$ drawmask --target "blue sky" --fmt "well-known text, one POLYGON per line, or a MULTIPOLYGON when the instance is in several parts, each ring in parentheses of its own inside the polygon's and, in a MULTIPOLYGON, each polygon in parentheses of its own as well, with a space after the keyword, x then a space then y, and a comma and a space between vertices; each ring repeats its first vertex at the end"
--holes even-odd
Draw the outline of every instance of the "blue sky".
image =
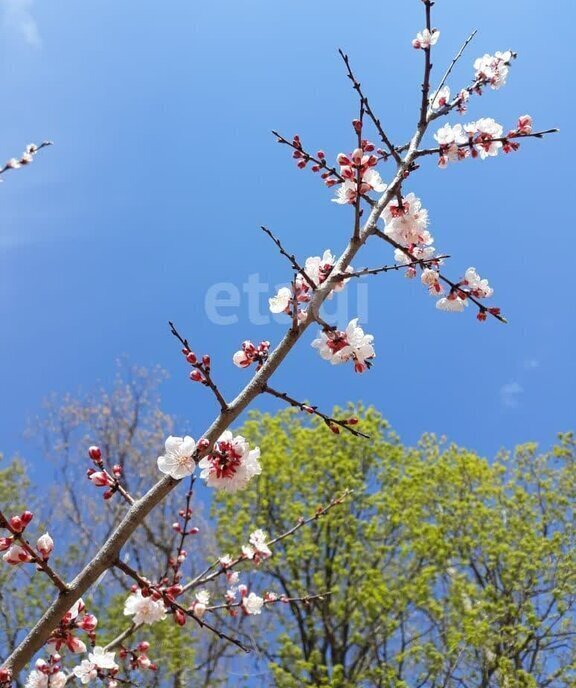
MULTIPOLYGON (((211 323, 205 311, 205 292, 217 282, 230 282, 239 289, 254 273, 273 287, 289 279, 288 266, 257 228, 266 223, 301 257, 343 248, 350 228, 350 210, 330 203, 331 195, 310 172, 296 171, 288 151, 275 144, 269 130, 301 135, 306 144, 333 156, 354 146, 350 122, 358 110, 336 50, 345 49, 392 138, 400 144, 410 136, 416 116, 422 55, 410 47, 410 40, 424 24, 418 1, 363 3, 361 15, 341 0, 224 3, 75 1, 48 2, 5 0, 0 8, 1 145, 4 158, 18 154, 29 141, 55 140, 29 168, 6 175, 0 190, 0 380, 4 401, 0 424, 0 452, 20 453, 40 466, 38 447, 21 437, 27 419, 37 413, 49 392, 88 389, 113 377, 116 356, 126 354, 137 364, 160 364, 172 374, 163 391, 166 409, 186 419, 186 425, 199 436, 217 409, 205 391, 187 380, 187 370, 165 323, 172 318, 199 353, 211 352, 214 373, 229 397, 238 392, 249 374, 233 367, 230 357, 244 339, 279 341, 284 326, 250 324, 245 296, 231 312, 238 321, 226 326, 211 323)), ((556 432, 574 427, 575 333, 572 267, 563 257, 571 251, 572 225, 570 206, 573 151, 572 34, 574 4, 561 0, 537 16, 525 2, 489 0, 479 4, 438 0, 434 21, 442 33, 434 58, 436 80, 472 28, 480 32, 450 81, 454 90, 470 81, 475 56, 511 47, 520 54, 505 88, 472 101, 468 119, 491 115, 510 128, 519 114, 532 113, 537 127, 559 126, 564 132, 544 141, 525 141, 519 154, 482 162, 467 161, 441 172, 430 159, 408 184, 429 210, 437 246, 452 256, 446 272, 457 278, 471 264, 488 277, 511 324, 477 323, 472 310, 460 315, 438 312, 420 285, 394 273, 369 280, 366 330, 375 335, 378 358, 372 372, 358 377, 350 367, 331 368, 310 347, 310 332, 273 381, 277 388, 326 407, 356 399, 377 406, 407 442, 414 442, 423 431, 434 431, 488 455, 522 440, 553 441, 556 432)), ((390 251, 374 242, 354 265, 361 268, 391 262, 390 251)), ((357 298, 356 285, 348 291, 350 318, 357 298)), ((261 409, 278 407, 264 399, 261 409)))

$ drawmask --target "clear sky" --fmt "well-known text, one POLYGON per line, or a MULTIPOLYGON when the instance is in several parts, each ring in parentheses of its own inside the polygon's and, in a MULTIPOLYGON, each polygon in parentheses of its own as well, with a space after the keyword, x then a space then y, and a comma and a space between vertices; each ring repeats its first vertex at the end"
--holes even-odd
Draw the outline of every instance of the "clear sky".
MULTIPOLYGON (((40 461, 36 448, 21 437, 27 418, 39 412, 43 398, 52 391, 86 390, 113 377, 115 357, 126 353, 136 364, 160 364, 172 373, 163 390, 166 409, 186 419, 187 426, 199 436, 217 409, 206 391, 187 380, 187 370, 166 325, 173 318, 199 353, 211 352, 215 376, 230 397, 240 389, 249 374, 234 367, 230 357, 244 339, 279 341, 284 325, 251 323, 246 295, 224 313, 236 316, 234 324, 215 324, 204 306, 209 287, 227 281, 240 291, 252 274, 273 287, 291 278, 287 265, 257 228, 267 223, 301 258, 343 248, 350 229, 351 210, 330 203, 331 194, 312 173, 297 171, 287 150, 277 145, 269 130, 301 135, 306 144, 333 156, 354 146, 350 123, 358 108, 336 52, 345 49, 394 141, 403 143, 411 133, 416 117, 422 57, 409 43, 424 21, 418 0, 353 3, 334 1, 156 2, 0 0, 1 156, 16 156, 27 142, 51 138, 57 145, 40 153, 31 167, 7 174, 0 188, 0 384, 4 403, 0 421, 0 450, 40 461)), ((326 407, 353 399, 376 405, 408 443, 432 430, 488 455, 522 440, 553 441, 556 432, 574 427, 575 333, 572 262, 573 126, 573 2, 558 0, 538 9, 522 0, 471 2, 437 0, 434 23, 442 32, 434 57, 436 80, 472 28, 480 32, 450 81, 454 90, 469 83, 475 56, 512 47, 520 54, 505 88, 471 101, 469 119, 492 115, 510 129, 520 114, 531 113, 538 128, 561 127, 561 135, 524 142, 519 153, 484 162, 466 161, 441 172, 430 158, 404 189, 418 194, 429 210, 437 247, 452 256, 446 271, 457 278, 471 264, 495 286, 494 302, 509 316, 510 324, 476 323, 474 310, 461 314, 439 313, 421 285, 394 274, 368 279, 365 329, 376 336, 377 360, 371 372, 356 376, 350 366, 331 367, 310 348, 310 331, 275 379, 275 387, 326 407)), ((361 268, 391 262, 390 252, 376 241, 354 265, 361 268)), ((354 285, 341 316, 354 317, 359 293, 354 285)))

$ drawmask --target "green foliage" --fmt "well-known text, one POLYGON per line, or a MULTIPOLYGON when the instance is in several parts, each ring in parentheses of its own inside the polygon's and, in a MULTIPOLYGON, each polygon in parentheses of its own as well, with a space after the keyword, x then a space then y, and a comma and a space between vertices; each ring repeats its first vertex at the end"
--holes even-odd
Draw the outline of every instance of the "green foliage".
POLYGON ((345 433, 335 437, 314 419, 307 423, 292 409, 273 415, 253 413, 241 432, 262 450, 263 474, 241 494, 217 494, 214 508, 221 548, 235 552, 257 526, 276 537, 347 489, 355 491, 351 500, 315 524, 276 544, 273 557, 262 566, 258 586, 292 596, 331 591, 326 603, 307 607, 294 605, 279 609, 273 632, 257 640, 270 658, 274 685, 289 688, 305 685, 351 688, 355 686, 415 687, 420 686, 505 686, 509 688, 539 686, 573 686, 576 679, 575 625, 576 573, 573 520, 576 494, 574 439, 565 434, 551 452, 539 454, 535 445, 525 445, 490 462, 458 446, 446 446, 433 436, 425 436, 416 448, 403 447, 378 413, 370 408, 335 410, 333 416, 360 415, 362 428, 372 438, 367 442, 345 433))

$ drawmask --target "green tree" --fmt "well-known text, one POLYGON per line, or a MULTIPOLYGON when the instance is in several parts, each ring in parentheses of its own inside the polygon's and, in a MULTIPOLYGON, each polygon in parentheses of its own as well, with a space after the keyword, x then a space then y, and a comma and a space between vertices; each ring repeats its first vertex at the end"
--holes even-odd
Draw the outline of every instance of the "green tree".
POLYGON ((426 435, 415 448, 404 447, 376 410, 348 408, 344 413, 358 415, 371 440, 360 440, 345 433, 335 436, 314 419, 305 420, 292 409, 272 415, 255 413, 242 429, 246 438, 261 445, 265 471, 243 492, 232 495, 217 493, 213 514, 218 520, 218 536, 223 549, 236 549, 257 526, 277 536, 348 488, 355 492, 348 503, 334 510, 315 527, 305 529, 275 545, 272 558, 261 564, 260 586, 291 596, 330 590, 325 603, 283 610, 256 640, 269 662, 273 685, 289 688, 305 685, 350 688, 363 685, 408 688, 568 687, 576 682, 576 555, 573 520, 576 503, 576 466, 573 435, 563 435, 552 451, 539 454, 536 445, 527 444, 490 462, 474 453, 426 435))

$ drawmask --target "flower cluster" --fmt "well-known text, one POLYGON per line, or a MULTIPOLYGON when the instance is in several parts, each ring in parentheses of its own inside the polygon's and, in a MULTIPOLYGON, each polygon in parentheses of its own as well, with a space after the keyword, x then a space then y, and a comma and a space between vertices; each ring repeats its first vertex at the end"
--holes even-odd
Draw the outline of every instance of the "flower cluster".
POLYGON ((101 450, 98 446, 90 446, 88 452, 89 457, 98 469, 91 468, 86 471, 86 475, 95 487, 104 487, 108 488, 103 494, 103 498, 106 500, 110 499, 120 488, 120 484, 119 479, 122 475, 122 467, 118 464, 113 466, 111 473, 105 468, 101 450))
POLYGON ((65 646, 71 653, 81 653, 86 652, 86 644, 74 635, 77 630, 81 630, 87 633, 89 639, 92 643, 95 638, 95 631, 98 622, 96 617, 93 614, 85 613, 86 607, 81 597, 69 610, 60 621, 58 628, 54 630, 46 644, 49 651, 52 655, 58 652, 65 646))
POLYGON ((439 129, 434 136, 439 145, 440 151, 439 166, 443 168, 447 166, 449 162, 461 160, 468 157, 485 159, 496 156, 501 149, 506 153, 518 150, 519 144, 511 139, 532 134, 532 118, 529 114, 519 117, 516 129, 510 131, 505 136, 502 125, 498 124, 493 118, 483 118, 465 125, 457 124, 453 126, 448 123, 439 129))
MULTIPOLYGON (((468 297, 472 296, 476 299, 482 299, 491 297, 494 291, 490 286, 487 279, 482 279, 479 275, 474 267, 470 267, 466 271, 464 278, 450 289, 450 293, 446 296, 439 299, 435 306, 440 310, 451 312, 461 312, 468 304, 468 297)), ((482 321, 486 319, 486 311, 495 314, 499 314, 499 309, 492 308, 488 309, 481 308, 478 314, 478 319, 482 321)), ((430 293, 433 293, 430 287, 430 293)))
POLYGON ((116 688, 119 684, 113 678, 119 669, 114 659, 115 652, 109 652, 100 646, 96 646, 86 659, 82 660, 81 664, 73 668, 72 672, 75 677, 79 679, 81 684, 87 684, 94 679, 108 677, 113 679, 108 682, 108 688, 116 688))
POLYGON ((133 670, 140 669, 155 671, 158 669, 157 665, 151 661, 147 654, 150 647, 150 643, 146 641, 142 641, 133 649, 129 649, 122 647, 119 651, 119 656, 121 660, 128 660, 129 668, 133 670))
POLYGON ((416 37, 412 41, 412 46, 416 49, 427 49, 436 44, 440 36, 440 31, 436 29, 430 30, 426 28, 422 31, 417 33, 416 37))
POLYGON ((63 688, 67 681, 66 675, 61 669, 60 663, 61 659, 60 655, 54 654, 49 657, 47 661, 41 658, 36 661, 35 667, 28 676, 25 684, 25 688, 63 688))
POLYGON ((508 50, 504 52, 497 52, 493 55, 487 54, 475 60, 474 65, 476 83, 480 85, 490 85, 491 88, 496 90, 505 85, 508 76, 510 63, 515 56, 513 52, 508 50))
POLYGON ((321 357, 334 365, 353 360, 355 372, 361 373, 371 367, 375 352, 373 345, 373 336, 364 333, 363 329, 359 327, 357 317, 349 323, 345 331, 332 330, 328 329, 321 331, 319 337, 312 342, 312 346, 317 349, 321 357))
POLYGON ((231 492, 235 492, 244 488, 253 477, 261 473, 261 466, 259 461, 260 451, 258 447, 251 449, 245 438, 239 435, 234 437, 231 431, 227 430, 220 437, 209 454, 198 463, 201 470, 200 476, 208 486, 231 492))
POLYGON ((38 147, 34 144, 28 144, 25 149, 24 153, 18 158, 12 158, 7 161, 2 169, 3 171, 7 169, 17 169, 23 166, 30 164, 33 160, 33 155, 38 151, 38 147))
POLYGON ((270 341, 263 341, 257 346, 253 344, 250 340, 246 340, 242 344, 241 350, 237 351, 232 358, 235 365, 241 368, 249 367, 253 363, 257 364, 256 370, 260 369, 267 359, 270 346, 270 341))
POLYGON ((257 529, 256 531, 252 532, 249 538, 249 544, 242 546, 242 551, 243 555, 246 559, 253 560, 257 565, 262 561, 268 559, 272 554, 272 553, 267 544, 267 535, 262 529, 257 529))
MULTIPOLYGON (((422 207, 421 200, 411 193, 401 200, 391 201, 382 214, 385 224, 385 234, 406 250, 398 248, 395 251, 395 260, 403 265, 416 260, 430 260, 435 255, 435 249, 433 245, 433 238, 427 228, 429 220, 427 210, 422 207)), ((413 276, 412 270, 408 276, 413 276)))
MULTIPOLYGON (((331 274, 336 263, 336 258, 329 249, 326 249, 322 256, 312 256, 307 258, 304 265, 304 271, 310 282, 301 274, 296 275, 292 289, 285 287, 280 288, 275 296, 269 298, 269 307, 271 312, 276 314, 283 313, 292 316, 292 309, 295 302, 298 306, 307 303, 311 300, 312 291, 311 282, 317 287, 324 283, 331 274)), ((348 280, 342 279, 334 282, 334 287, 329 296, 343 289, 348 280)), ((307 313, 299 308, 298 316, 301 321, 307 313)), ((349 265, 345 272, 352 272, 353 268, 349 265)), ((240 351, 234 355, 240 357, 240 351)))
POLYGON ((368 141, 361 141, 361 147, 356 149, 349 155, 342 153, 338 155, 337 160, 340 167, 340 176, 343 180, 338 188, 336 198, 332 199, 336 204, 355 204, 359 194, 364 195, 372 191, 380 193, 385 192, 387 185, 382 180, 378 172, 374 169, 378 162, 378 157, 372 153, 376 147, 368 141))

